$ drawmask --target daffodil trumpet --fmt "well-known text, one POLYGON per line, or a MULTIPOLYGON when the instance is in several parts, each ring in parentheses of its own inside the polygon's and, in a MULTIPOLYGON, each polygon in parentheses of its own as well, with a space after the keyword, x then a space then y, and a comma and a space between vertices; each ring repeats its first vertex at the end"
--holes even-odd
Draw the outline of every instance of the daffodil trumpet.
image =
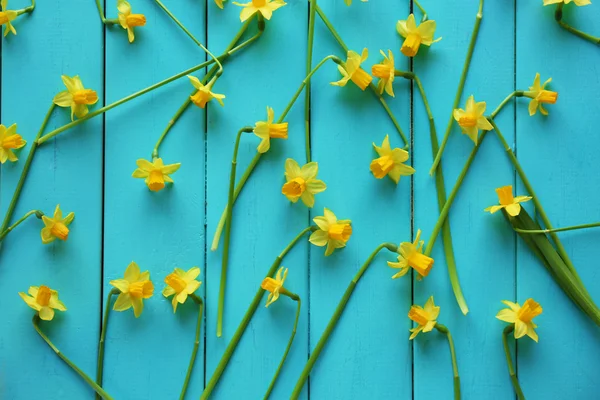
POLYGON ((353 278, 337 306, 328 324, 311 354, 309 359, 305 365, 291 395, 290 399, 297 400, 301 393, 305 383, 313 367, 321 353, 335 327, 346 307, 346 306, 354 291, 356 286, 376 256, 381 250, 386 249, 391 252, 395 253, 399 250, 395 244, 389 243, 381 243, 370 255, 353 278))
POLYGON ((572 27, 563 21, 563 10, 564 2, 559 2, 557 6, 555 13, 555 19, 560 26, 569 32, 577 36, 593 43, 600 46, 600 37, 593 36, 582 31, 572 27))
POLYGON ((463 92, 473 53, 477 39, 483 15, 483 6, 484 0, 479 0, 479 7, 474 27, 471 36, 470 41, 458 86, 449 120, 439 149, 434 159, 433 164, 429 172, 432 176, 436 170, 445 149, 453 125, 454 117, 454 110, 458 108, 463 92))
POLYGON ((454 386, 453 384, 454 392, 454 399, 457 400, 461 399, 460 379, 457 364, 455 349, 453 340, 450 332, 447 327, 441 324, 435 323, 435 329, 439 332, 446 335, 449 345, 451 356, 452 365, 453 373, 453 378, 454 386))
POLYGON ((519 382, 513 365, 510 348, 507 340, 509 335, 514 331, 514 324, 509 324, 511 325, 506 326, 503 332, 502 336, 503 346, 505 353, 510 378, 518 400, 525 400, 525 398, 519 382))
MULTIPOLYGON (((233 336, 222 356, 213 374, 207 384, 201 396, 201 400, 207 400, 215 388, 235 351, 243 335, 258 307, 265 292, 261 285, 257 291, 233 336)), ((301 231, 276 258, 265 276, 272 277, 276 272, 280 266, 284 258, 287 254, 300 240, 305 235, 316 230, 317 226, 309 226, 301 231)))
POLYGON ((94 389, 97 395, 101 398, 105 400, 114 400, 109 394, 104 391, 105 390, 80 369, 55 346, 41 329, 39 325, 40 317, 36 314, 33 318, 33 325, 36 331, 40 336, 56 354, 63 361, 81 377, 89 385, 94 389))
POLYGON ((42 216, 45 214, 41 211, 37 210, 32 210, 26 213, 26 214, 5 230, 1 232, 0 233, 0 242, 13 230, 30 216, 35 215, 38 219, 42 219, 42 216))

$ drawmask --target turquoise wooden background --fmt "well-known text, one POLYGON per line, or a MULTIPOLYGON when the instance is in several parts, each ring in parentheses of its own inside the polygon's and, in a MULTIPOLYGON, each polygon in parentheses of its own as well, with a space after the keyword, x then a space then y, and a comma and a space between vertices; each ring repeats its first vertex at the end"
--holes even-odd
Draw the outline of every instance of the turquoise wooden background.
MULTIPOLYGON (((39 237, 40 221, 29 220, 6 238, 0 253, 0 399, 93 399, 93 391, 53 354, 32 329, 31 314, 16 292, 44 283, 58 290, 69 310, 44 328, 60 349, 93 377, 102 311, 110 280, 120 277, 131 259, 150 271, 157 288, 139 320, 130 313, 111 313, 106 348, 105 387, 116 399, 175 399, 179 394, 193 342, 196 308, 187 303, 176 315, 161 294, 163 277, 176 267, 200 266, 207 306, 201 346, 187 398, 199 396, 273 259, 326 205, 341 218, 353 219, 354 233, 346 249, 324 259, 323 250, 302 242, 283 261, 290 270, 287 287, 300 294, 305 303, 296 340, 272 398, 286 399, 354 272, 378 243, 408 241, 419 227, 427 240, 438 214, 434 183, 427 173, 432 162, 427 121, 418 92, 406 81, 398 80, 390 104, 411 139, 411 161, 418 173, 394 186, 390 180, 374 180, 368 166, 374 154, 371 144, 389 134, 394 147, 402 143, 374 96, 351 85, 341 89, 328 85, 340 76, 332 63, 313 77, 311 119, 313 156, 329 189, 317 196, 314 210, 290 203, 280 194, 286 157, 304 162, 303 95, 289 115, 290 140, 274 142, 236 203, 223 339, 215 337, 220 255, 207 249, 225 201, 232 148, 237 129, 264 119, 267 104, 279 115, 305 75, 308 6, 303 0, 291 0, 274 14, 261 40, 228 61, 215 89, 227 96, 224 109, 211 103, 207 111, 190 107, 160 149, 165 163, 182 162, 173 187, 151 194, 142 182, 130 177, 138 158, 149 158, 154 142, 192 88, 184 78, 64 133, 38 149, 16 216, 36 207, 49 213, 57 203, 77 215, 68 242, 42 246, 39 237)), ((597 398, 597 363, 600 356, 600 332, 567 299, 501 217, 486 215, 482 209, 497 202, 494 188, 512 183, 520 195, 524 190, 495 136, 485 140, 450 214, 459 275, 471 312, 464 318, 454 302, 439 240, 435 247, 435 270, 422 282, 389 279, 393 273, 384 263, 394 257, 383 253, 363 278, 301 396, 306 399, 451 399, 451 368, 446 339, 435 332, 409 342, 407 311, 412 303, 422 304, 432 293, 442 309, 439 321, 450 328, 455 338, 464 399, 514 399, 501 344, 502 323, 494 318, 502 299, 522 301, 533 296, 545 309, 538 319, 540 343, 523 338, 514 349, 522 388, 529 399, 597 398)), ((547 117, 530 117, 523 99, 504 110, 498 120, 556 227, 600 220, 597 203, 600 181, 596 165, 599 143, 597 128, 600 53, 596 47, 561 30, 553 19, 554 8, 537 1, 488 1, 462 104, 471 92, 493 109, 509 92, 529 87, 536 72, 551 78, 560 98, 547 117)), ((147 26, 136 31, 136 42, 130 45, 122 28, 102 26, 93 0, 40 2, 33 14, 17 18, 18 35, 2 39, 0 119, 7 126, 15 122, 28 142, 19 163, 2 165, 0 210, 5 213, 32 140, 55 93, 63 88, 59 75, 80 75, 85 85, 98 91, 101 106, 194 65, 207 58, 151 0, 131 0, 134 10, 147 15, 147 26)), ((370 49, 369 66, 380 61, 379 49, 394 51, 398 68, 415 71, 424 83, 441 137, 448 118, 479 1, 423 0, 443 39, 430 49, 423 48, 412 63, 400 54, 395 22, 406 17, 413 6, 407 1, 375 0, 346 7, 341 0, 320 0, 320 5, 352 50, 370 49)), ((284 300, 267 309, 260 307, 212 398, 219 399, 261 399, 279 360, 292 326, 295 304, 284 300)), ((211 1, 164 0, 168 7, 207 46, 218 55, 239 28, 239 9, 228 2, 222 11, 211 1)), ((563 233, 565 245, 593 296, 600 300, 600 274, 596 268, 598 232, 563 233)), ((451 188, 473 145, 455 126, 443 161, 447 190, 451 188)), ((564 18, 575 26, 598 34, 599 6, 566 7, 564 18)), ((345 57, 318 17, 315 29, 315 63, 329 53, 345 57)), ((256 138, 244 137, 239 156, 240 173, 255 153, 256 138)), ((58 110, 48 129, 66 124, 69 112, 58 110)), ((113 1, 106 6, 108 19, 117 16, 113 1)), ((13 9, 27 6, 27 0, 11 0, 13 9)))

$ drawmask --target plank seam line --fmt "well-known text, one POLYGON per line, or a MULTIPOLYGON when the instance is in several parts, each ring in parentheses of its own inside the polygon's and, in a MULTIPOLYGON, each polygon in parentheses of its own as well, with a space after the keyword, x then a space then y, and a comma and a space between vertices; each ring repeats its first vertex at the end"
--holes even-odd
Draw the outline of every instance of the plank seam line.
MULTIPOLYGON (((410 94, 410 112, 409 118, 410 124, 409 126, 410 132, 409 131, 411 167, 414 167, 415 163, 414 156, 415 155, 414 148, 414 80, 409 80, 410 94)), ((410 233, 411 241, 413 240, 414 232, 415 207, 414 198, 414 174, 410 176, 410 233)), ((414 362, 414 341, 410 341, 411 372, 411 396, 412 400, 415 400, 415 394, 414 373, 415 369, 414 362)), ((411 289, 410 287, 411 304, 414 304, 414 273, 411 268, 411 289)), ((409 70, 414 73, 414 62, 412 56, 409 60, 409 70)), ((411 0, 409 3, 409 13, 413 13, 414 9, 414 2, 411 0)))
MULTIPOLYGON (((513 91, 516 91, 517 83, 517 4, 515 0, 513 2, 513 28, 514 26, 513 35, 513 91)), ((518 298, 518 238, 515 232, 513 230, 514 250, 514 296, 516 302, 518 298)), ((517 157, 517 99, 515 98, 513 105, 513 115, 514 149, 515 157, 517 157)), ((518 378, 518 341, 515 339, 515 372, 518 378)), ((516 190, 517 187, 517 175, 516 170, 513 170, 513 183, 516 190)), ((516 392, 513 397, 517 399, 516 392)))
MULTIPOLYGON (((204 289, 205 299, 206 299, 208 283, 207 262, 207 254, 208 248, 207 246, 208 226, 207 222, 208 218, 208 209, 207 204, 208 200, 207 196, 208 176, 208 143, 207 139, 208 135, 208 106, 204 110, 204 219, 203 223, 204 229, 204 239, 203 237, 204 252, 203 256, 204 262, 204 289)), ((207 321, 208 307, 204 308, 203 324, 204 328, 203 341, 203 389, 206 388, 207 378, 207 321)), ((206 48, 210 49, 208 41, 208 1, 206 1, 204 12, 205 16, 204 21, 204 41, 206 44, 206 48)), ((208 61, 208 54, 205 53, 205 61, 208 61)), ((207 75, 208 68, 204 68, 204 71, 207 75)))

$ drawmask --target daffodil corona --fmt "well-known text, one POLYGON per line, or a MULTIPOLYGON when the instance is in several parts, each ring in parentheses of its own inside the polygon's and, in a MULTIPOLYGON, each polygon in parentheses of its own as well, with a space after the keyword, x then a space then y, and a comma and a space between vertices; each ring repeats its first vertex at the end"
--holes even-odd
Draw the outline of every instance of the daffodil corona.
POLYGON ((165 165, 164 166, 162 158, 156 158, 151 162, 144 159, 140 159, 136 161, 138 168, 133 172, 132 177, 137 178, 145 178, 145 182, 149 189, 155 192, 162 190, 165 186, 165 182, 174 183, 170 175, 176 172, 180 167, 180 163, 165 165))
POLYGON ((534 116, 539 108, 540 113, 544 115, 548 115, 548 111, 543 106, 543 104, 555 104, 558 97, 558 93, 553 91, 546 90, 546 86, 553 80, 550 78, 543 83, 543 85, 540 84, 540 74, 536 73, 533 84, 533 86, 529 87, 529 90, 524 92, 524 96, 528 97, 532 99, 529 104, 529 112, 530 116, 534 116))
POLYGON ((486 108, 486 102, 475 102, 474 96, 470 96, 466 103, 466 109, 455 109, 453 112, 454 119, 458 122, 462 132, 467 135, 477 146, 479 129, 488 131, 493 129, 492 125, 484 115, 486 108))
POLYGON ((483 211, 489 212, 492 214, 504 208, 508 214, 513 217, 518 216, 521 210, 521 203, 528 201, 533 198, 529 196, 521 196, 513 197, 513 193, 512 184, 507 186, 501 187, 496 189, 497 194, 499 199, 500 205, 496 205, 488 207, 483 211))
POLYGON ((398 249, 399 254, 397 258, 398 262, 387 262, 391 268, 399 269, 399 272, 392 276, 392 280, 404 276, 412 267, 418 274, 417 279, 420 280, 428 275, 432 268, 435 261, 430 257, 423 254, 423 249, 424 241, 420 240, 421 231, 420 228, 417 232, 414 242, 402 242, 398 249))
POLYGON ((175 268, 173 272, 167 276, 164 280, 167 286, 162 291, 163 296, 167 298, 173 295, 172 304, 174 314, 176 311, 177 305, 185 303, 189 295, 193 294, 200 286, 202 282, 196 280, 200 273, 200 268, 194 267, 187 271, 187 272, 179 268, 175 268))
POLYGON ((260 121, 256 122, 253 131, 254 134, 262 140, 257 148, 258 153, 266 153, 270 148, 270 138, 287 139, 288 137, 288 123, 273 123, 274 119, 274 112, 271 107, 267 107, 267 113, 268 117, 267 121, 260 121))
POLYGON ((28 295, 22 292, 19 292, 19 296, 23 299, 28 306, 37 311, 40 319, 48 321, 52 320, 55 314, 54 310, 65 311, 67 310, 64 304, 59 299, 58 292, 49 288, 49 287, 43 285, 39 286, 31 286, 28 291, 28 295))
POLYGON ((64 219, 63 214, 60 208, 57 204, 53 217, 42 216, 42 220, 45 226, 41 231, 41 239, 44 244, 48 244, 58 239, 64 241, 66 241, 70 232, 68 227, 71 223, 75 216, 73 212, 69 213, 64 219))
POLYGON ((533 318, 541 314, 543 310, 539 303, 530 298, 526 300, 523 306, 506 300, 501 301, 510 308, 502 309, 496 316, 496 318, 502 321, 514 324, 514 336, 516 340, 526 335, 537 342, 538 340, 538 336, 534 329, 538 326, 533 322, 533 318))
POLYGON ((361 63, 365 61, 368 57, 368 49, 364 48, 361 55, 351 50, 347 51, 347 60, 342 65, 338 65, 338 69, 343 77, 341 80, 335 82, 331 82, 332 85, 344 87, 350 79, 363 91, 369 86, 373 78, 365 70, 360 67, 361 63))
POLYGON ((372 161, 370 165, 370 170, 377 179, 381 179, 386 176, 388 176, 397 184, 399 181, 401 176, 409 176, 415 173, 415 171, 411 166, 403 164, 409 159, 409 153, 403 149, 397 148, 392 149, 389 140, 389 135, 386 135, 380 147, 373 143, 375 150, 380 157, 372 161))
POLYGON ((0 25, 5 25, 4 36, 6 37, 10 31, 15 35, 17 34, 16 30, 11 22, 17 18, 18 14, 16 11, 7 9, 8 5, 8 0, 2 0, 1 5, 2 11, 0 11, 0 25))
POLYGON ((216 76, 205 86, 197 77, 187 75, 191 83, 197 91, 194 95, 190 96, 191 101, 197 106, 201 108, 205 108, 206 104, 214 98, 218 101, 221 106, 224 106, 223 99, 226 97, 222 94, 218 94, 211 91, 213 86, 216 81, 216 76))
POLYGON ((436 22, 433 20, 426 21, 417 26, 415 19, 414 14, 410 14, 407 19, 398 21, 396 27, 399 34, 405 39, 401 48, 401 52, 408 57, 413 57, 417 54, 421 44, 429 47, 432 44, 441 40, 440 38, 434 40, 434 36, 436 28, 436 22))
POLYGON ((239 6, 243 7, 243 8, 240 14, 240 18, 241 22, 243 22, 250 18, 253 15, 258 12, 262 15, 265 19, 270 20, 273 12, 279 8, 284 6, 287 4, 281 0, 253 0, 247 3, 243 3, 233 2, 233 4, 239 6))
POLYGON ((310 243, 320 247, 327 246, 326 249, 325 256, 331 255, 334 251, 336 249, 345 247, 352 234, 351 220, 338 220, 334 213, 325 207, 324 212, 324 216, 320 216, 313 218, 313 220, 319 229, 312 233, 309 239, 310 243))
POLYGON ((26 141, 17 132, 17 124, 14 124, 7 128, 3 125, 0 125, 0 163, 4 164, 7 160, 13 162, 17 161, 18 159, 13 150, 22 148, 26 145, 26 141))
POLYGON ((288 272, 288 268, 281 267, 276 274, 275 278, 265 277, 261 284, 261 288, 269 292, 267 300, 266 307, 275 302, 279 297, 280 293, 282 293, 285 289, 283 286, 287 276, 288 272))
POLYGON ((84 88, 80 77, 77 75, 72 78, 62 74, 61 79, 68 90, 60 92, 54 97, 53 102, 60 107, 71 107, 71 118, 73 121, 75 116, 80 119, 89 113, 88 105, 94 105, 98 100, 98 94, 93 90, 84 88))
POLYGON ((373 75, 379 79, 377 86, 380 94, 383 94, 384 90, 390 96, 394 97, 393 86, 393 82, 395 78, 395 69, 393 53, 388 49, 388 56, 386 56, 382 49, 380 52, 384 59, 380 64, 373 65, 371 71, 373 75))
POLYGON ((111 280, 109 284, 121 291, 112 309, 118 311, 125 311, 133 307, 135 318, 139 317, 143 310, 143 299, 149 299, 153 294, 154 287, 150 279, 150 273, 147 271, 141 273, 138 264, 132 261, 125 271, 123 279, 111 280))
POLYGON ((307 207, 313 207, 314 203, 314 195, 318 193, 322 192, 327 188, 323 181, 316 179, 318 171, 318 162, 311 162, 306 164, 300 168, 299 164, 294 160, 290 158, 285 161, 285 174, 286 182, 282 188, 282 192, 291 202, 296 203, 300 198, 307 207))
POLYGON ((117 3, 118 15, 118 19, 119 23, 123 29, 127 30, 128 39, 131 44, 135 39, 134 32, 134 27, 140 27, 146 25, 146 17, 142 14, 133 14, 129 2, 122 0, 118 0, 117 3))
POLYGON ((409 339, 412 340, 421 332, 425 333, 432 331, 435 326, 436 325, 440 310, 440 306, 435 306, 433 296, 431 296, 427 301, 423 307, 416 305, 411 306, 408 315, 409 319, 415 322, 418 325, 410 330, 411 334, 409 339))

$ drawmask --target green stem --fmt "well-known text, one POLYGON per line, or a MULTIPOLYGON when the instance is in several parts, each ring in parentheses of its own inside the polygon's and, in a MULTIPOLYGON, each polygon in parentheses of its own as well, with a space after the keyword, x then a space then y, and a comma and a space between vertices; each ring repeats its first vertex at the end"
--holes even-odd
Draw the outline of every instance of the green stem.
POLYGON ((507 339, 509 334, 514 331, 514 324, 510 324, 504 329, 502 337, 505 354, 509 371, 510 378, 517 396, 517 400, 525 400, 525 397, 520 386, 518 379, 514 370, 511 354, 507 339))
POLYGON ((396 245, 389 243, 381 243, 371 254, 354 277, 347 288, 327 326, 310 356, 295 386, 290 399, 297 400, 301 393, 303 387, 313 367, 341 316, 357 284, 375 257, 381 250, 385 248, 392 252, 396 252, 398 250, 396 245))
POLYGON ((600 46, 600 37, 596 37, 591 35, 572 27, 566 23, 562 20, 563 14, 562 10, 564 3, 558 3, 557 8, 555 12, 555 19, 560 26, 564 29, 577 36, 593 43, 600 46))
POLYGON ((188 386, 191 375, 195 362, 199 346, 200 340, 201 327, 203 314, 204 304, 203 300, 195 294, 191 294, 190 296, 199 306, 199 310, 198 317, 195 334, 195 339, 191 357, 182 389, 179 400, 183 400, 187 391, 188 386))
POLYGON ((523 97, 524 95, 524 91, 518 90, 517 90, 508 95, 499 105, 490 115, 489 117, 490 119, 494 119, 497 115, 506 105, 513 97, 523 97))
MULTIPOLYGON (((102 386, 103 384, 103 375, 104 357, 105 341, 108 323, 108 318, 110 311, 111 299, 113 295, 121 293, 118 289, 114 288, 108 294, 104 312, 103 320, 99 342, 98 349, 97 363, 96 380, 97 385, 102 386)), ((96 400, 99 400, 100 398, 99 394, 96 394, 96 400)))
MULTIPOLYGON (((526 189, 528 193, 532 196, 532 200, 536 209, 546 228, 552 230, 553 228, 548 217, 540 203, 539 198, 536 194, 520 164, 511 148, 506 141, 504 137, 493 119, 489 119, 498 138, 503 146, 526 189)), ((588 294, 576 270, 559 238, 554 232, 550 232, 550 236, 555 244, 558 253, 572 274, 575 279, 583 289, 586 294, 588 294)))
POLYGON ((112 400, 112 397, 109 395, 86 374, 80 369, 72 362, 61 352, 58 349, 42 331, 39 326, 40 317, 36 314, 33 318, 32 322, 35 329, 40 336, 50 347, 57 355, 62 360, 70 367, 94 389, 96 393, 106 400, 112 400))
POLYGON ((225 230, 225 241, 222 259, 220 286, 218 302, 217 329, 217 337, 222 337, 222 328, 224 308, 224 301, 226 284, 230 242, 232 219, 232 213, 234 197, 234 192, 235 178, 239 145, 242 133, 249 133, 253 131, 253 127, 244 127, 238 131, 235 142, 231 166, 228 195, 227 214, 225 230))
MULTIPOLYGON (((162 133, 154 147, 151 158, 154 159, 159 157, 159 148, 163 141, 174 125, 181 116, 186 109, 187 109, 191 102, 190 96, 188 96, 184 102, 176 112, 175 114, 168 123, 166 127, 162 133)), ((203 85, 205 83, 208 77, 208 73, 202 80, 203 85)), ((195 94, 198 90, 194 90, 191 95, 195 94)))
POLYGON ((453 372, 454 390, 454 399, 459 400, 461 397, 460 383, 460 379, 457 364, 455 349, 453 340, 450 332, 447 327, 441 324, 436 323, 435 328, 441 333, 446 334, 448 341, 451 355, 453 372))
POLYGON ((422 22, 428 21, 427 20, 428 18, 426 10, 425 10, 417 0, 413 0, 414 5, 416 5, 419 9, 423 15, 422 16, 422 22))
POLYGON ((292 332, 282 358, 264 397, 264 400, 267 400, 270 396, 273 389, 286 359, 291 347, 295 336, 300 315, 301 307, 301 300, 299 296, 295 294, 287 292, 289 293, 285 294, 293 300, 297 302, 297 308, 293 327, 292 332))
MULTIPOLYGON (((233 336, 215 370, 201 396, 201 400, 207 400, 218 383, 234 352, 253 315, 254 315, 263 296, 265 290, 260 286, 233 336)), ((306 233, 314 231, 317 227, 311 226, 302 230, 277 257, 272 265, 266 275, 270 277, 274 275, 286 254, 291 250, 306 233)))
POLYGON ((29 216, 34 215, 39 216, 40 220, 43 214, 41 211, 37 210, 32 210, 28 212, 22 217, 4 231, 0 233, 0 241, 1 241, 13 230, 19 225, 26 220, 29 216))
POLYGON ((97 7, 102 23, 106 25, 114 25, 119 23, 117 19, 107 19, 104 14, 103 6, 101 5, 100 0, 96 0, 96 3, 97 7))
MULTIPOLYGON (((397 120, 391 111, 385 99, 379 92, 376 86, 370 82, 369 87, 378 99, 382 105, 389 117, 398 133, 405 144, 405 148, 408 148, 409 142, 406 137, 397 120)), ((338 43, 347 54, 348 48, 339 35, 320 7, 315 4, 315 8, 317 13, 333 36, 338 43)))
POLYGON ((31 5, 22 9, 18 10, 16 10, 17 16, 19 16, 25 13, 30 13, 34 11, 35 7, 35 0, 31 0, 31 5))
POLYGON ((37 141, 41 136, 49 121, 51 114, 55 106, 53 102, 45 117, 33 143, 30 150, 16 188, 8 208, 3 222, 0 228, 0 232, 4 232, 7 228, 10 222, 23 187, 35 153, 38 146, 37 141))
POLYGON ((432 176, 440 161, 446 146, 454 120, 453 113, 454 109, 457 109, 461 99, 463 92, 474 49, 478 36, 483 14, 483 0, 480 0, 478 14, 477 12, 476 21, 471 36, 470 42, 460 79, 459 84, 455 97, 451 113, 441 145, 429 173, 432 176))
POLYGON ((543 233, 560 232, 574 230, 592 228, 596 227, 600 227, 600 222, 591 223, 571 226, 566 227, 549 229, 531 230, 527 230, 516 228, 514 230, 519 233, 531 234, 538 233, 543 233))
MULTIPOLYGON (((306 67, 306 74, 309 74, 312 68, 312 59, 314 39, 314 32, 317 0, 309 0, 309 24, 307 52, 306 67)), ((306 161, 307 163, 311 162, 311 148, 310 127, 311 85, 309 81, 306 86, 305 97, 305 139, 306 161)))

